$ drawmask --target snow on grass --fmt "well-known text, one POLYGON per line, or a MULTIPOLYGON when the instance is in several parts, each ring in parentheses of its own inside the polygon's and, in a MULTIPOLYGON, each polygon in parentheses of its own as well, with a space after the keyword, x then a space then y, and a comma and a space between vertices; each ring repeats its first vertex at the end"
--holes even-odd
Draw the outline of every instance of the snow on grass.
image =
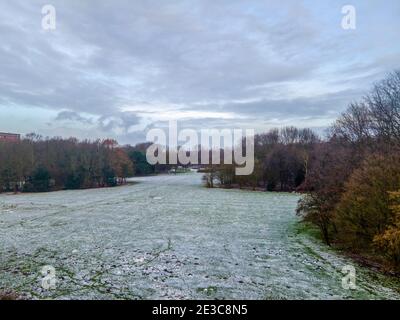
POLYGON ((59 192, 40 194, 0 195, 1 210, 0 217, 0 290, 11 290, 31 299, 53 298, 58 299, 193 299, 396 299, 400 298, 398 281, 357 266, 357 290, 343 290, 341 268, 347 264, 354 264, 306 233, 296 231, 299 219, 294 212, 299 196, 294 194, 255 192, 202 188, 200 174, 184 175, 143 177, 134 179, 137 183, 123 187, 59 192), (43 290, 41 268, 46 265, 54 266, 57 280, 56 289, 43 290))

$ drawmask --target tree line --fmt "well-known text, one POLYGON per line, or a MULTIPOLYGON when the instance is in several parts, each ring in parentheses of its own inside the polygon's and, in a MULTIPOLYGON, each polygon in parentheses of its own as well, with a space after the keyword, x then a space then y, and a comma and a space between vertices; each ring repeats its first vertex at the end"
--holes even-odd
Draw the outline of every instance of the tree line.
POLYGON ((348 108, 339 118, 330 129, 327 141, 315 145, 310 155, 309 169, 302 187, 307 193, 299 203, 298 212, 307 220, 318 226, 326 243, 335 245, 359 255, 382 261, 391 267, 400 268, 400 146, 400 71, 395 71, 378 83, 359 101, 350 104, 348 108))
MULTIPOLYGON (((319 137, 310 129, 299 129, 295 127, 286 127, 281 129, 276 128, 262 134, 258 134, 254 136, 254 169, 252 174, 240 176, 235 174, 235 164, 230 165, 226 164, 208 166, 205 170, 204 181, 208 187, 212 187, 216 184, 225 188, 245 188, 254 190, 275 191, 294 191, 303 183, 307 172, 309 155, 312 147, 320 141, 319 137)), ((246 146, 243 140, 242 145, 246 146)))
POLYGON ((254 140, 255 154, 255 170, 251 176, 234 176, 234 165, 209 166, 204 177, 207 187, 213 187, 215 183, 226 188, 235 187, 269 191, 300 191, 304 193, 298 205, 297 211, 305 220, 314 224, 319 228, 323 239, 326 243, 350 251, 357 256, 380 262, 391 268, 400 269, 400 71, 395 71, 379 82, 359 101, 351 103, 348 108, 329 129, 325 138, 321 139, 309 129, 299 129, 292 127, 271 130, 264 134, 256 135, 254 140))
POLYGON ((79 141, 74 138, 65 139, 59 138, 45 138, 35 134, 29 134, 19 142, 0 142, 0 192, 40 192, 67 189, 77 189, 115 186, 126 182, 126 178, 136 174, 141 175, 155 173, 157 168, 148 164, 145 155, 145 144, 140 144, 136 146, 119 146, 116 141, 111 139, 91 141, 87 140, 79 141))
MULTIPOLYGON (((119 146, 116 140, 109 139, 92 141, 88 140, 79 141, 75 138, 64 139, 59 137, 50 138, 31 133, 18 142, 0 141, 0 192, 42 192, 66 189, 79 189, 105 187, 110 187, 126 183, 126 177, 149 175, 168 172, 172 169, 184 165, 178 164, 174 165, 162 164, 151 165, 147 161, 146 152, 151 143, 139 143, 134 146, 129 145, 119 146)), ((167 157, 170 153, 166 149, 167 157)))

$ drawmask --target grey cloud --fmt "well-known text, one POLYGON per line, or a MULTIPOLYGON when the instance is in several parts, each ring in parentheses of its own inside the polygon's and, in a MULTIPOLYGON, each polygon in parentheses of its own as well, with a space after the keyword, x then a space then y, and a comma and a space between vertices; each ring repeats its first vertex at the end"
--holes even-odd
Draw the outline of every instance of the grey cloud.
POLYGON ((135 113, 129 112, 117 112, 113 114, 109 114, 101 116, 96 119, 89 117, 85 117, 74 111, 62 111, 57 114, 54 120, 57 121, 67 121, 84 124, 85 125, 92 125, 96 127, 104 132, 110 132, 117 129, 123 129, 124 132, 128 132, 131 127, 136 125, 140 123, 140 118, 135 113))
MULTIPOLYGON (((389 0, 382 8, 357 0, 353 1, 364 15, 357 32, 345 33, 339 28, 341 1, 308 3, 304 1, 208 0, 135 1, 121 0, 78 1, 52 0, 57 12, 57 31, 44 33, 40 27, 42 1, 36 0, 29 1, 17 0, 0 3, 0 32, 2 36, 0 47, 0 105, 28 106, 45 108, 58 111, 57 121, 67 120, 85 124, 84 114, 93 115, 93 126, 105 132, 121 129, 121 139, 133 138, 132 128, 143 120, 135 113, 121 111, 125 106, 146 105, 159 105, 159 112, 163 112, 163 105, 180 104, 187 110, 208 110, 234 113, 239 117, 228 121, 240 125, 247 121, 254 121, 261 125, 268 119, 335 117, 350 101, 357 98, 372 82, 397 65, 400 54, 400 45, 395 41, 400 24, 399 20, 392 18, 390 28, 384 28, 384 21, 373 19, 378 9, 385 12, 400 12, 398 0, 389 0), (344 88, 330 94, 322 94, 316 90, 314 97, 305 99, 298 97, 287 99, 284 82, 316 80, 326 83, 340 82, 344 88), (271 99, 265 85, 278 91, 279 99, 271 99), (250 103, 237 103, 238 99, 257 101, 250 103), (379 41, 380 46, 370 46, 375 40, 379 41), (370 32, 374 27, 385 32, 370 32)), ((187 119, 197 126, 207 123, 217 126, 226 124, 228 120, 208 119, 187 119)))
POLYGON ((106 115, 102 116, 98 119, 97 123, 100 128, 105 131, 110 131, 114 129, 121 128, 122 128, 126 131, 128 131, 131 127, 136 125, 140 123, 140 117, 138 117, 135 113, 129 112, 121 112, 111 115, 106 115))
MULTIPOLYGON (((7 9, 24 17, 25 31, 7 24, 1 26, 2 34, 6 34, 4 41, 11 49, 10 53, 1 49, 1 59, 6 62, 0 80, 3 85, 1 96, 18 103, 26 103, 54 108, 69 108, 73 110, 104 114, 138 98, 150 100, 156 96, 167 101, 190 102, 206 98, 233 98, 243 96, 246 86, 304 76, 313 68, 313 64, 278 61, 262 48, 267 38, 260 40, 265 34, 250 23, 254 16, 241 13, 241 6, 226 6, 227 10, 211 1, 199 2, 194 7, 182 1, 141 3, 124 1, 114 3, 98 2, 94 6, 87 3, 64 1, 53 1, 58 13, 58 26, 54 34, 41 32, 38 21, 32 18, 36 8, 40 8, 40 2, 33 1, 30 5, 16 8, 8 5, 7 9), (244 30, 238 30, 230 26, 230 20, 236 18, 244 30), (253 40, 247 32, 256 36, 253 40)), ((257 23, 262 25, 262 18, 257 18, 257 23)))
POLYGON ((92 123, 92 119, 87 118, 83 117, 76 112, 72 111, 62 111, 58 113, 55 119, 57 121, 62 121, 66 120, 70 121, 79 122, 86 124, 90 124, 92 123))
MULTIPOLYGON (((242 119, 251 119, 260 121, 267 121, 270 119, 278 119, 283 121, 288 118, 299 117, 297 118, 312 117, 319 118, 326 117, 338 114, 344 110, 354 97, 362 97, 363 91, 359 89, 350 89, 321 95, 312 97, 302 97, 290 99, 285 97, 284 95, 280 98, 272 99, 264 98, 249 102, 236 102, 210 103, 202 104, 200 109, 205 110, 223 112, 230 112, 239 116, 235 121, 242 119)), ((189 106, 184 110, 199 110, 195 104, 194 106, 189 106)))

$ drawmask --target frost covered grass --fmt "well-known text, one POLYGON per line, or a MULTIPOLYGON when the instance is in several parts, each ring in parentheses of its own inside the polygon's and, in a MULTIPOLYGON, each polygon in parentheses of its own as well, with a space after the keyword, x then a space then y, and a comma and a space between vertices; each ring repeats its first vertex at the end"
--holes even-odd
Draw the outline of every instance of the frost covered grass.
POLYGON ((255 192, 219 189, 210 190, 201 186, 201 174, 186 174, 174 176, 153 176, 133 179, 138 183, 117 188, 68 191, 41 194, 1 195, 0 234, 0 290, 10 290, 30 299, 150 299, 189 298, 212 299, 375 299, 400 298, 398 282, 357 265, 357 290, 343 290, 341 268, 353 262, 325 246, 310 234, 299 229, 299 219, 294 212, 299 196, 294 194, 255 192), (57 282, 55 290, 44 290, 41 285, 42 275, 40 271, 44 265, 55 266, 57 282))

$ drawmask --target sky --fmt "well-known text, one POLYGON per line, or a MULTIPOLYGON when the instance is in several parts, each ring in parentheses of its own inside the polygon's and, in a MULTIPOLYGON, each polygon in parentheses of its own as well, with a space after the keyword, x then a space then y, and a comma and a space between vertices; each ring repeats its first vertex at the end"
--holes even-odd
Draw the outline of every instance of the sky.
POLYGON ((247 128, 262 132, 271 128, 291 125, 311 128, 321 133, 344 111, 349 103, 360 99, 374 83, 400 67, 400 0, 354 0, 341 1, 263 0, 113 0, 43 0, 0 0, 0 131, 25 134, 33 132, 46 136, 77 137, 81 139, 115 138, 122 144, 133 144, 145 140, 147 129, 165 126, 169 120, 177 120, 181 128, 203 129, 208 128, 247 128), (49 4, 56 9, 56 30, 45 30, 42 26, 42 7, 49 4), (353 5, 356 10, 356 29, 342 29, 343 5, 353 5))

